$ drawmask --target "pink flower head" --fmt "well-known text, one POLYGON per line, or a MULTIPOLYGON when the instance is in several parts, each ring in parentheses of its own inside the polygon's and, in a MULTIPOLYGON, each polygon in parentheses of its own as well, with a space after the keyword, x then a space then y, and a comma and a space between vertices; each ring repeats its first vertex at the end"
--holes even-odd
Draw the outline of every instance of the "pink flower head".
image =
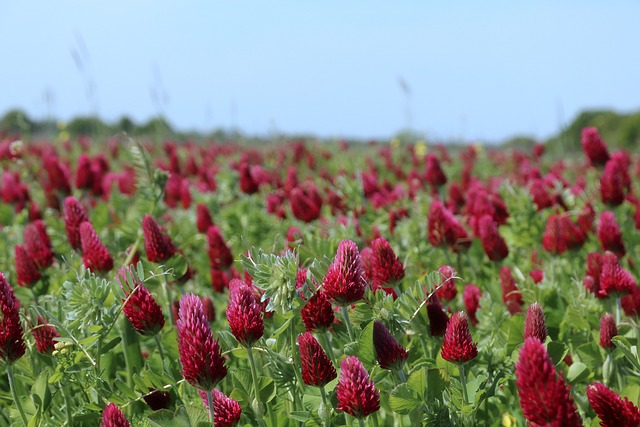
POLYGON ((560 254, 568 250, 580 248, 584 243, 586 236, 579 226, 573 223, 568 215, 560 215, 552 214, 548 219, 545 228, 542 239, 543 248, 548 252, 555 254, 560 254))
POLYGON ((0 272, 0 360, 6 363, 11 363, 17 360, 24 355, 26 350, 23 335, 22 327, 20 321, 19 310, 19 303, 15 296, 11 287, 7 281, 3 273, 0 272))
POLYGON ((316 331, 323 332, 329 329, 335 320, 335 316, 330 302, 327 298, 323 290, 319 289, 313 294, 302 308, 300 313, 304 324, 307 331, 311 332, 316 331))
POLYGON ((622 399, 619 395, 601 383, 596 382, 588 386, 586 391, 587 397, 591 406, 601 420, 600 426, 605 427, 634 426, 640 426, 640 410, 627 398, 622 399))
POLYGON ((338 246, 337 252, 333 262, 329 267, 324 280, 324 292, 328 299, 340 306, 347 306, 359 300, 363 297, 365 291, 366 285, 358 249, 355 243, 350 240, 342 240, 338 246))
POLYGON ((626 251, 620 228, 616 220, 614 213, 610 211, 603 211, 599 219, 597 229, 597 235, 602 247, 602 251, 610 251, 616 254, 620 258, 625 255, 626 251))
POLYGON ((620 266, 619 261, 615 254, 607 251, 602 258, 601 274, 599 282, 598 297, 604 298, 613 295, 623 295, 632 293, 637 286, 636 282, 630 272, 620 266))
POLYGON ((332 363, 316 339, 311 333, 305 332, 298 337, 298 342, 300 349, 300 354, 302 369, 302 378, 304 383, 308 385, 320 387, 325 385, 337 377, 336 371, 332 363))
POLYGON ((40 316, 37 317, 37 325, 31 328, 31 333, 34 338, 37 351, 40 353, 51 354, 55 347, 55 343, 54 339, 60 336, 55 326, 48 324, 47 320, 40 316))
MULTIPOLYGON (((214 418, 213 422, 216 427, 234 427, 240 420, 242 410, 238 402, 231 398, 226 396, 221 392, 213 388, 212 393, 212 402, 214 410, 214 418)), ((206 409, 209 410, 209 406, 207 393, 203 390, 198 390, 198 391, 201 398, 206 409)))
POLYGON ((179 316, 176 323, 178 335, 178 348, 183 369, 183 376, 191 385, 204 390, 211 390, 227 375, 227 369, 218 342, 214 338, 205 314, 202 303, 199 297, 189 292, 179 302, 179 316))
POLYGON ((168 235, 164 234, 160 229, 154 218, 149 214, 143 216, 142 226, 145 243, 145 248, 147 253, 147 257, 150 262, 160 263, 169 259, 177 252, 176 248, 168 235))
POLYGON ((476 313, 479 307, 479 303, 482 293, 480 289, 476 285, 472 284, 467 284, 463 292, 463 300, 466 310, 471 321, 472 325, 476 325, 478 322, 476 315, 476 313))
POLYGON ((452 300, 456 297, 457 293, 457 289, 455 285, 456 272, 451 266, 443 265, 438 268, 438 272, 441 274, 442 282, 438 286, 436 292, 439 299, 444 301, 448 301, 452 300))
POLYGON ((426 168, 425 179, 431 186, 435 187, 439 187, 447 183, 447 178, 443 171, 441 167, 440 162, 436 154, 430 153, 425 156, 426 164, 426 168))
POLYGON ((220 269, 229 267, 233 262, 233 256, 218 227, 212 224, 207 231, 208 248, 207 251, 212 268, 220 269))
POLYGON ((582 130, 582 136, 581 143, 583 151, 592 166, 600 166, 605 165, 610 158, 608 150, 606 145, 599 135, 598 130, 594 127, 587 127, 582 130))
POLYGON ((446 331, 447 325, 449 321, 449 317, 442 306, 436 293, 434 293, 426 300, 426 308, 429 321, 430 332, 431 336, 443 336, 446 331))
POLYGON ((131 425, 122 412, 115 403, 111 403, 103 410, 102 417, 100 427, 130 427, 131 425))
POLYGON ((384 324, 379 321, 375 321, 373 335, 374 348, 378 362, 381 368, 392 370, 398 370, 402 368, 408 357, 408 354, 405 348, 398 343, 384 324))
POLYGON ((543 343, 547 335, 546 323, 544 313, 541 306, 536 302, 529 305, 525 319, 524 332, 524 340, 530 337, 538 338, 543 343))
POLYGON ((632 317, 636 317, 640 315, 640 287, 636 286, 632 291, 632 292, 621 299, 621 304, 624 311, 627 316, 632 317))
POLYGON ((231 331, 237 340, 245 347, 250 347, 259 339, 263 336, 264 330, 264 321, 262 315, 262 307, 258 301, 255 294, 247 284, 238 279, 232 279, 229 286, 230 292, 229 303, 226 310, 226 314, 230 327, 231 331))
POLYGON ((127 267, 118 272, 117 279, 124 292, 126 297, 123 301, 123 312, 136 331, 143 335, 154 335, 163 328, 165 321, 161 308, 157 303, 149 291, 138 278, 133 267, 127 267))
POLYGON ((485 215, 481 217, 479 224, 481 242, 486 255, 492 261, 500 261, 507 257, 509 253, 508 248, 504 239, 499 233, 497 224, 491 215, 485 215))
POLYGON ((73 249, 77 250, 81 249, 80 233, 79 228, 81 223, 89 220, 86 210, 78 201, 75 197, 70 196, 64 199, 64 219, 65 227, 69 242, 73 249))
POLYGON ((196 208, 196 225, 199 233, 206 233, 210 226, 214 225, 208 207, 204 204, 198 204, 196 208))
POLYGON ((434 200, 431 204, 428 216, 428 222, 427 226, 428 232, 428 238, 431 245, 435 247, 449 246, 452 251, 456 253, 463 249, 468 249, 471 244, 469 237, 465 229, 450 211, 438 200, 434 200))
POLYGON ((568 388, 561 375, 557 374, 555 367, 544 346, 537 338, 529 337, 525 342, 520 351, 519 359, 515 367, 520 404, 525 417, 532 425, 565 427, 582 426, 582 422, 568 388))
POLYGON ((379 392, 375 387, 374 383, 370 379, 369 375, 359 359, 355 356, 346 356, 341 363, 341 369, 339 381, 336 387, 336 393, 338 401, 337 409, 343 411, 356 418, 363 418, 379 410, 380 406, 379 392))
POLYGON ((393 285, 404 278, 405 274, 404 266, 398 258, 386 239, 380 237, 372 242, 371 276, 374 290, 380 289, 389 285, 393 285))
POLYGON ((304 184, 304 186, 295 188, 291 190, 290 197, 291 206, 293 215, 298 219, 305 222, 312 222, 320 217, 322 205, 323 201, 314 184, 310 182, 304 184))
POLYGON ((607 162, 600 178, 600 192, 603 203, 605 203, 611 206, 617 206, 623 203, 627 194, 629 193, 631 186, 631 180, 626 165, 618 159, 612 158, 607 162))
POLYGON ((614 318, 611 313, 604 313, 601 318, 600 323, 600 341, 599 343, 602 348, 609 350, 615 349, 615 345, 612 341, 612 338, 618 335, 618 331, 616 323, 614 318))
POLYGON ((109 272, 113 267, 113 260, 107 249, 100 240, 90 221, 84 221, 79 227, 83 260, 83 262, 86 268, 94 272, 109 272))
POLYGON ((476 345, 473 341, 468 326, 468 320, 467 315, 463 312, 456 312, 448 322, 441 351, 442 358, 450 362, 463 364, 475 358, 478 353, 476 345))
POLYGON ((29 255, 23 245, 16 245, 14 249, 14 256, 16 275, 16 281, 19 286, 31 287, 42 277, 38 270, 37 266, 33 260, 29 255))
POLYGON ((37 267, 41 270, 52 265, 53 261, 53 253, 51 243, 46 231, 46 226, 42 220, 37 220, 26 225, 24 233, 26 251, 34 261, 37 267))
POLYGON ((522 306, 524 303, 521 294, 516 285, 515 279, 514 279, 508 266, 503 266, 500 270, 500 277, 503 297, 503 301, 511 315, 522 312, 522 306))

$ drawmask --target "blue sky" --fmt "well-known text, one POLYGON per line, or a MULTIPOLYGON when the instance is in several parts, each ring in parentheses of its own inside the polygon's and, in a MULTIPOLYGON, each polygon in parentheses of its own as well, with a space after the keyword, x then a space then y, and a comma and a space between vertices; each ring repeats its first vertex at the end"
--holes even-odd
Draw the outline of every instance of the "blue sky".
POLYGON ((379 1, 183 1, 33 1, 14 2, 0 0, 0 114, 18 106, 37 119, 51 114, 63 120, 96 112, 110 122, 125 114, 140 122, 163 112, 174 126, 181 129, 237 128, 250 134, 305 133, 331 137, 386 138, 407 127, 434 139, 500 140, 518 133, 547 138, 584 108, 611 108, 624 112, 640 109, 639 1, 622 1, 426 1, 383 2, 379 1))

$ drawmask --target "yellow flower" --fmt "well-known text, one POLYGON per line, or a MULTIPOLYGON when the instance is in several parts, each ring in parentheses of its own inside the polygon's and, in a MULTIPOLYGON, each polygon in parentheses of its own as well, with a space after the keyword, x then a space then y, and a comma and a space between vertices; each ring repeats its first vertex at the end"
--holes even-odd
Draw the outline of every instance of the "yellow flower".
POLYGON ((395 137, 390 140, 390 145, 392 150, 396 150, 399 146, 400 145, 400 141, 399 138, 395 137))
POLYGON ((426 154, 428 150, 426 141, 422 140, 418 140, 420 141, 417 141, 414 147, 414 152, 417 157, 421 157, 425 155, 426 154))
POLYGON ((504 413, 502 417, 502 421, 501 425, 504 427, 515 427, 517 426, 516 422, 516 418, 512 415, 507 413, 504 413))

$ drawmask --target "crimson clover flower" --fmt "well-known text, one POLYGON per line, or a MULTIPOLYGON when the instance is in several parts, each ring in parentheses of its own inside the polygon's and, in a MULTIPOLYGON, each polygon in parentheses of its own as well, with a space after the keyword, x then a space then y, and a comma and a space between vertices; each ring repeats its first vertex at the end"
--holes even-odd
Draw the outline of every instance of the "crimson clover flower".
POLYGON ((211 390, 227 375, 227 369, 218 342, 214 338, 205 314, 201 299, 196 295, 188 293, 179 302, 179 315, 176 323, 178 335, 178 348, 183 369, 183 376, 192 386, 205 390, 211 390))
POLYGON ((375 387, 361 361, 355 356, 346 356, 341 363, 341 370, 338 384, 336 387, 336 393, 338 401, 337 409, 343 411, 352 416, 358 418, 363 418, 379 410, 380 406, 379 392, 375 387))

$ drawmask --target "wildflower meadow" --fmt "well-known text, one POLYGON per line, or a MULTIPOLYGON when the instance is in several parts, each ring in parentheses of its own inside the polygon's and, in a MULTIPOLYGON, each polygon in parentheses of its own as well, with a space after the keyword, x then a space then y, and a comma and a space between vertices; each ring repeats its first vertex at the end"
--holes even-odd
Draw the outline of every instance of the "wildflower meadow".
POLYGON ((0 135, 0 403, 0 426, 102 426, 106 427, 235 426, 287 427, 302 426, 640 426, 640 196, 640 153, 611 150, 595 128, 583 129, 581 155, 553 158, 540 143, 529 150, 500 150, 481 146, 449 147, 417 142, 354 143, 295 140, 253 144, 229 141, 157 140, 119 135, 102 140, 79 137, 44 139, 0 135))

